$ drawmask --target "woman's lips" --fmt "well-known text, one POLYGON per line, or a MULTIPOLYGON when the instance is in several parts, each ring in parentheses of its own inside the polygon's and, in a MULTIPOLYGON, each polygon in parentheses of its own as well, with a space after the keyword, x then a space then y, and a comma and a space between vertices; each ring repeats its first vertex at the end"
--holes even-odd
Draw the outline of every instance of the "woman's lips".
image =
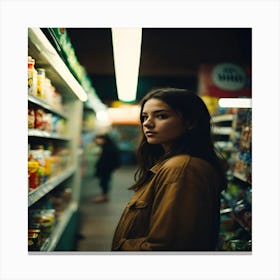
POLYGON ((148 137, 153 137, 156 133, 148 131, 149 132, 147 132, 144 134, 148 137))

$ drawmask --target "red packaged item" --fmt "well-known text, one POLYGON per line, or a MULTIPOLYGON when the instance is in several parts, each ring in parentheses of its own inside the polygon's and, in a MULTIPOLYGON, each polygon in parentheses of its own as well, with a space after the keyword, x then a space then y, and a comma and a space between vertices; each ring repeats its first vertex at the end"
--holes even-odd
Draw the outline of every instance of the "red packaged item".
POLYGON ((44 130, 45 128, 45 120, 44 116, 45 112, 41 109, 37 109, 35 112, 35 128, 40 130, 44 130))

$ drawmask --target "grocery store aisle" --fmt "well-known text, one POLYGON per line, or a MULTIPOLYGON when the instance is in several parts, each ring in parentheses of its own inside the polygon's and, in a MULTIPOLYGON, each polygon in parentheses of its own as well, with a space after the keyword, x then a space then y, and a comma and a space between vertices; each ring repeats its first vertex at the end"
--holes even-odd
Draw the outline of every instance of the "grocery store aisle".
POLYGON ((133 194, 133 191, 129 191, 128 187, 132 184, 135 168, 134 166, 123 166, 113 174, 110 196, 110 201, 106 203, 101 203, 97 204, 92 202, 93 196, 100 194, 100 191, 97 179, 87 174, 82 179, 82 183, 80 207, 80 229, 79 233, 80 235, 77 244, 76 250, 83 252, 93 252, 110 251, 113 234, 121 214, 128 201, 133 194))

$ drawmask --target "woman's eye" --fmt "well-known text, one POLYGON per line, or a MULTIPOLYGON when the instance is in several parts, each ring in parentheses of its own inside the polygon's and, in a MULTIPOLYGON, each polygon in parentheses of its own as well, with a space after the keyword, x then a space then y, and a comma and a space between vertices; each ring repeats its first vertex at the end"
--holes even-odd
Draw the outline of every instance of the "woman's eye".
POLYGON ((146 121, 148 117, 146 115, 142 115, 141 118, 141 119, 142 122, 146 121))
POLYGON ((169 116, 162 114, 156 116, 158 117, 156 118, 161 119, 165 119, 169 116))

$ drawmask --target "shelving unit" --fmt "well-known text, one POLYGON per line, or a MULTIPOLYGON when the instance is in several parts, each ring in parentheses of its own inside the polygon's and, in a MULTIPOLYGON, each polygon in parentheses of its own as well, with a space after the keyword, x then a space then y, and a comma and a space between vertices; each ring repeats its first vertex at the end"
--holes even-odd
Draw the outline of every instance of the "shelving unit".
POLYGON ((231 109, 229 113, 225 113, 218 115, 212 117, 212 121, 215 147, 224 157, 227 161, 229 165, 227 172, 228 180, 228 188, 222 193, 221 206, 221 229, 219 250, 224 251, 252 251, 251 212, 252 194, 251 175, 251 109, 247 109, 231 109), (220 133, 222 132, 229 132, 227 133, 220 133))
MULTIPOLYGON (((35 59, 37 68, 45 68, 47 77, 59 93, 61 94, 65 111, 59 110, 51 105, 46 101, 34 95, 28 95, 28 107, 38 108, 61 118, 66 123, 66 133, 56 133, 49 131, 34 128, 28 129, 28 142, 31 147, 37 145, 47 145, 51 144, 54 149, 59 148, 64 148, 68 150, 67 161, 62 164, 46 181, 42 182, 39 186, 28 193, 28 204, 29 210, 40 209, 43 207, 46 199, 46 209, 48 209, 48 196, 55 190, 59 190, 66 187, 71 190, 71 195, 66 207, 56 216, 52 231, 48 237, 41 243, 39 247, 28 251, 53 251, 60 247, 60 242, 64 243, 64 250, 73 250, 75 231, 73 236, 67 236, 65 229, 69 226, 76 229, 77 220, 75 215, 79 207, 80 185, 81 181, 80 174, 80 140, 82 121, 83 103, 86 99, 87 95, 81 86, 69 70, 40 28, 29 28, 28 33, 28 55, 35 59), (65 239, 67 244, 65 245, 65 239)), ((31 220, 30 211, 29 212, 29 220, 31 220)))

